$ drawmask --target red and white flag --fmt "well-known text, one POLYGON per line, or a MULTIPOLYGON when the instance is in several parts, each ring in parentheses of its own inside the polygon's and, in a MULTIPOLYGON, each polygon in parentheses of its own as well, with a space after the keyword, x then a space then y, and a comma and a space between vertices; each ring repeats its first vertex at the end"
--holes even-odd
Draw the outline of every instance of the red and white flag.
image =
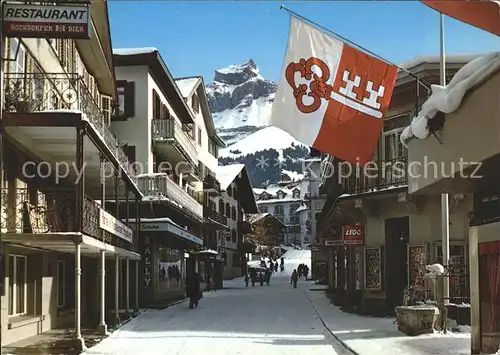
POLYGON ((383 127, 383 121, 390 102, 397 75, 398 68, 360 51, 320 31, 308 24, 291 16, 290 32, 283 71, 273 105, 269 123, 289 133, 297 140, 318 150, 352 163, 365 164, 372 159, 383 127))

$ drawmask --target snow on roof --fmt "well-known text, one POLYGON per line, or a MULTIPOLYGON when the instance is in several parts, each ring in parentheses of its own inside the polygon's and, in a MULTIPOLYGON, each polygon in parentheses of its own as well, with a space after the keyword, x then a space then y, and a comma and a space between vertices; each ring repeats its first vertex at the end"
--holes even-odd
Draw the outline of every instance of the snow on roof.
POLYGON ((244 164, 232 164, 230 165, 218 166, 216 173, 216 177, 220 184, 222 190, 226 190, 228 186, 232 183, 241 172, 245 166, 244 164))
POLYGON ((295 209, 295 213, 303 211, 306 211, 310 209, 306 206, 308 205, 303 205, 301 206, 296 210, 295 209))
POLYGON ((260 220, 268 215, 270 215, 270 213, 260 213, 256 214, 251 214, 247 215, 247 221, 251 223, 254 223, 260 220))
POLYGON ((264 193, 265 189, 259 188, 253 188, 253 192, 258 195, 260 195, 263 191, 264 193))
POLYGON ((113 49, 113 54, 116 55, 129 55, 146 54, 156 52, 158 52, 158 49, 154 47, 143 47, 141 48, 123 48, 113 49))
POLYGON ((190 95, 193 91, 196 85, 200 82, 200 78, 198 77, 193 77, 191 78, 187 78, 175 79, 175 81, 183 97, 186 98, 190 96, 190 95))
MULTIPOLYGON (((419 56, 406 61, 398 66, 402 68, 408 69, 412 68, 424 63, 440 63, 440 55, 422 55, 424 56, 419 56)), ((474 59, 486 54, 479 54, 454 54, 446 55, 446 63, 467 63, 474 59)))
POLYGON ((283 170, 282 169, 281 173, 287 175, 292 181, 296 181, 300 180, 304 178, 304 174, 299 173, 295 171, 283 170))
POLYGON ((492 74, 500 70, 500 52, 495 52, 481 57, 477 57, 466 64, 459 70, 456 73, 448 84, 444 86, 438 85, 432 85, 432 93, 428 99, 422 104, 421 109, 408 127, 405 128, 400 136, 400 140, 403 145, 408 147, 408 142, 415 137, 419 139, 426 139, 429 135, 428 121, 434 118, 439 111, 446 114, 456 111, 459 108, 466 93, 483 82, 492 74))

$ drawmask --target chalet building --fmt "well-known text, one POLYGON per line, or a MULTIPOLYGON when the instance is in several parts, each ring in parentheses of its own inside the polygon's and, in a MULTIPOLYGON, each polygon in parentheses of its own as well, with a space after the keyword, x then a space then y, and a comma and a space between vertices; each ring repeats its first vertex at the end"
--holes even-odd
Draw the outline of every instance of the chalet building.
POLYGON ((141 220, 140 226, 142 260, 140 266, 141 287, 139 296, 141 305, 148 305, 183 295, 186 277, 189 272, 197 270, 204 279, 208 276, 215 280, 214 269, 219 269, 218 274, 221 281, 222 267, 221 255, 199 254, 202 249, 216 248, 216 230, 227 229, 227 218, 217 213, 214 198, 220 195, 221 187, 214 175, 218 164, 218 149, 225 145, 216 134, 205 91, 203 80, 198 77, 179 79, 173 78, 159 52, 154 48, 114 49, 114 57, 119 107, 112 124, 113 128, 120 140, 126 143, 126 147, 138 173, 138 187, 144 195, 141 204, 141 220), (212 259, 219 260, 217 268, 212 259))
MULTIPOLYGON (((279 236, 286 225, 270 213, 260 213, 256 214, 250 214, 245 216, 247 221, 250 223, 252 232, 251 233, 249 239, 251 239, 254 245, 276 251, 277 246, 279 250, 279 236)), ((251 259, 248 256, 247 259, 251 259)))
MULTIPOLYGON (((482 80, 469 90, 457 110, 441 117, 445 123, 438 132, 441 143, 431 136, 425 139, 411 139, 408 143, 408 160, 418 167, 425 161, 434 161, 439 165, 454 168, 454 175, 448 170, 446 178, 443 173, 430 175, 416 174, 409 177, 408 189, 412 194, 430 196, 438 200, 440 192, 447 192, 451 196, 464 194, 468 209, 465 211, 464 238, 468 243, 468 258, 470 266, 471 344, 471 354, 493 353, 500 348, 500 291, 500 175, 498 167, 500 160, 500 128, 499 124, 500 110, 499 102, 500 84, 500 60, 497 53, 495 58, 490 55, 489 73, 485 73, 485 68, 473 73, 485 76, 482 80)), ((453 214, 452 210, 451 223, 456 223, 453 214)), ((435 116, 431 121, 440 118, 435 116)))
POLYGON ((304 235, 301 226, 300 213, 295 213, 305 202, 304 196, 307 190, 303 188, 301 180, 299 182, 272 184, 263 189, 259 188, 253 188, 256 198, 260 213, 270 213, 283 223, 288 227, 279 234, 279 243, 287 245, 303 245, 304 235))
POLYGON ((244 164, 231 164, 233 165, 219 166, 216 172, 216 178, 220 183, 222 194, 218 201, 218 213, 227 216, 229 230, 225 231, 218 231, 220 246, 220 250, 223 254, 224 269, 223 274, 224 279, 230 279, 242 276, 246 270, 246 254, 253 251, 254 246, 251 242, 247 242, 246 237, 252 232, 250 223, 246 220, 245 215, 258 213, 258 211, 247 170, 244 164))
POLYGON ((2 262, 0 312, 2 346, 53 329, 73 329, 74 349, 85 349, 81 328, 97 328, 104 334, 109 323, 115 325, 138 310, 138 235, 130 226, 130 219, 138 217, 138 204, 142 196, 137 184, 136 172, 130 168, 126 150, 111 128, 112 108, 115 101, 115 82, 107 5, 106 1, 91 1, 90 39, 1 38, 3 91, 3 116, 0 122, 1 152, 1 191, 0 224, 2 239, 2 262), (107 205, 106 200, 127 200, 131 207, 123 210, 107 205))
MULTIPOLYGON (((329 286, 335 294, 337 304, 356 307, 365 313, 384 314, 393 314, 395 307, 402 304, 404 291, 410 286, 415 293, 425 292, 423 280, 426 265, 442 261, 440 195, 427 195, 417 196, 408 192, 408 151, 400 141, 400 135, 427 97, 426 89, 420 84, 418 107, 416 107, 417 81, 405 71, 400 71, 378 147, 372 163, 364 168, 357 168, 328 156, 324 157, 321 190, 327 193, 327 199, 318 222, 316 240, 322 250, 327 253, 329 286)), ((450 218, 450 295, 452 303, 469 303, 468 273, 468 234, 469 216, 472 210, 471 198, 462 194, 455 194, 451 197, 450 218)), ((412 60, 402 66, 420 78, 422 84, 428 87, 439 82, 439 56, 428 56, 412 60)), ((470 59, 451 55, 447 59, 447 75, 451 76, 470 59)))

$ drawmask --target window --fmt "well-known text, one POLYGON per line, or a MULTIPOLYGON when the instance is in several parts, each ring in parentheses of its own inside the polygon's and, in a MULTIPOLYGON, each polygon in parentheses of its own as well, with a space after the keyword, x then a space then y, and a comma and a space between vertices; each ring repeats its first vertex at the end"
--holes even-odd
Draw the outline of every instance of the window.
POLYGON ((268 207, 266 206, 259 206, 259 211, 262 213, 267 213, 268 211, 268 207))
POLYGON ((293 198, 299 198, 300 196, 300 190, 296 189, 293 191, 293 198))
POLYGON ((27 256, 10 255, 9 258, 10 265, 9 266, 9 315, 19 315, 26 314, 27 310, 27 256))
POLYGON ((117 103, 116 116, 124 118, 131 117, 135 116, 135 83, 128 81, 117 81, 117 103))
POLYGON ((218 147, 216 143, 211 139, 209 139, 209 153, 216 158, 218 158, 218 147))
POLYGON ((202 146, 202 133, 201 128, 198 128, 198 145, 201 146, 202 146))
POLYGON ((19 41, 18 39, 12 38, 10 41, 10 52, 9 59, 16 59, 9 62, 9 73, 25 73, 26 52, 23 45, 19 41), (17 52, 17 57, 16 55, 17 52))
POLYGON ((275 208, 275 214, 278 215, 283 215, 284 213, 284 206, 282 205, 276 205, 275 208))
POLYGON ((225 208, 224 208, 225 206, 224 201, 221 199, 219 199, 219 214, 224 215, 225 215, 225 208))
POLYGON ((403 130, 397 130, 388 132, 384 132, 384 138, 383 142, 384 146, 383 148, 384 154, 384 160, 391 160, 403 157, 407 155, 407 148, 401 143, 400 139, 400 135, 403 130))
POLYGON ((226 217, 230 218, 231 216, 231 210, 230 206, 231 207, 229 203, 226 202, 226 208, 225 213, 226 211, 226 217))
POLYGON ((294 213, 300 206, 300 204, 298 203, 292 203, 290 206, 290 214, 294 213))
POLYGON ((63 260, 58 260, 57 265, 57 287, 58 291, 57 296, 57 303, 58 307, 64 307, 66 304, 66 275, 65 270, 66 272, 65 261, 63 260))
POLYGON ((280 190, 277 194, 277 198, 279 199, 283 199, 284 197, 284 193, 281 191, 280 190))
POLYGON ((235 229, 232 229, 231 237, 231 241, 234 243, 236 243, 236 238, 237 234, 235 229))
POLYGON ((156 90, 153 89, 152 102, 152 110, 153 108, 152 117, 154 119, 161 119, 161 115, 162 103, 160 98, 156 91, 156 90))
POLYGON ((199 113, 200 103, 199 98, 197 94, 194 94, 192 97, 192 107, 194 111, 194 112, 199 113))
POLYGON ((290 216, 290 223, 291 225, 295 225, 300 224, 300 216, 294 215, 292 216, 290 216))
POLYGON ((233 206, 232 205, 231 212, 231 218, 234 220, 236 220, 236 208, 233 206))

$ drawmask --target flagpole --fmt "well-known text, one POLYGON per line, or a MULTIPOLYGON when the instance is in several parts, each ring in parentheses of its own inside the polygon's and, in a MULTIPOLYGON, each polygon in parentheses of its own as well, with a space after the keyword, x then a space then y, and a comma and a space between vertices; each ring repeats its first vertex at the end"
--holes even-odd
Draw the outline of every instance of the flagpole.
MULTIPOLYGON (((449 217, 449 197, 447 193, 443 193, 441 196, 441 211, 442 233, 442 259, 443 265, 447 268, 449 267, 449 217)), ((440 82, 441 86, 446 86, 446 66, 444 38, 444 16, 441 12, 440 17, 440 82)), ((449 303, 449 269, 447 269, 448 273, 448 275, 444 277, 443 293, 445 305, 449 303)))
POLYGON ((386 59, 362 46, 333 31, 305 17, 291 10, 283 5, 281 5, 279 10, 284 10, 293 16, 318 28, 325 32, 326 32, 343 41, 357 47, 363 51, 391 65, 392 65, 405 72, 412 77, 418 80, 418 83, 424 87, 430 92, 430 83, 426 82, 424 85, 424 80, 408 70, 386 59))

